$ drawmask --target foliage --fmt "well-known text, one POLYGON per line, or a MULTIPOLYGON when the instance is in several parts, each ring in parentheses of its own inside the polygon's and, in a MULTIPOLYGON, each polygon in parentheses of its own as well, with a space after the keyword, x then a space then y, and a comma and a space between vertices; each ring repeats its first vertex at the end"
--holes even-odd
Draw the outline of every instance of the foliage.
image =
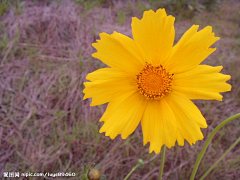
POLYGON ((184 18, 190 18, 194 16, 195 14, 200 13, 204 11, 207 11, 212 10, 210 11, 216 10, 217 6, 217 5, 221 3, 221 0, 179 0, 169 0, 163 1, 153 0, 149 0, 149 2, 153 8, 154 6, 156 10, 157 9, 161 7, 165 7, 167 11, 167 12, 171 12, 172 14, 180 16, 184 18))
POLYGON ((9 6, 10 2, 9 0, 3 0, 1 1, 0 2, 0 17, 7 11, 9 6))
MULTIPOLYGON (((101 165, 101 172, 105 174, 108 179, 124 179, 140 156, 144 160, 145 166, 136 170, 131 176, 132 180, 143 180, 154 179, 158 176, 160 156, 153 153, 148 154, 148 145, 142 146, 142 133, 140 128, 124 141, 119 137, 113 141, 98 132, 102 124, 98 122, 106 108, 105 104, 98 107, 89 107, 90 100, 83 100, 83 83, 87 73, 106 66, 90 56, 95 51, 91 44, 100 38, 96 34, 103 32, 112 33, 112 29, 131 37, 130 24, 131 16, 138 16, 139 11, 138 2, 149 8, 156 8, 146 1, 131 2, 127 1, 110 6, 109 1, 109 8, 96 5, 93 11, 88 12, 84 9, 84 5, 78 6, 74 1, 58 1, 60 6, 56 7, 56 1, 52 0, 38 1, 34 2, 30 0, 21 15, 5 13, 9 10, 14 11, 14 7, 9 5, 0 18, 0 145, 1 162, 4 172, 77 172, 81 173, 83 164, 94 162, 101 165), (121 10, 127 16, 124 25, 119 25, 117 14, 121 10), (41 18, 42 9, 49 10, 45 18, 41 18)), ((202 12, 193 17, 193 21, 202 28, 210 24, 221 39, 215 46, 219 49, 208 58, 208 63, 213 66, 221 64, 224 68, 224 74, 229 74, 233 77, 230 82, 233 91, 225 94, 222 102, 210 101, 194 101, 201 110, 209 125, 208 129, 202 131, 207 138, 212 129, 216 127, 219 121, 228 117, 239 111, 240 103, 240 67, 239 60, 240 48, 239 24, 240 20, 239 11, 240 5, 239 1, 226 1, 216 12, 217 14, 202 12)), ((206 139, 191 146, 187 143, 183 148, 177 145, 166 152, 166 160, 163 175, 165 179, 189 179, 192 168, 201 149, 206 139)), ((228 123, 221 133, 217 133, 209 147, 199 167, 196 179, 200 178, 210 167, 239 136, 239 121, 228 123)), ((206 179, 233 179, 240 176, 240 146, 237 145, 206 179)), ((179 39, 186 30, 186 26, 190 27, 193 23, 188 19, 183 22, 176 22, 176 39, 179 39)))
POLYGON ((122 11, 118 11, 117 14, 118 19, 118 23, 121 25, 123 25, 126 19, 126 16, 124 12, 122 11))

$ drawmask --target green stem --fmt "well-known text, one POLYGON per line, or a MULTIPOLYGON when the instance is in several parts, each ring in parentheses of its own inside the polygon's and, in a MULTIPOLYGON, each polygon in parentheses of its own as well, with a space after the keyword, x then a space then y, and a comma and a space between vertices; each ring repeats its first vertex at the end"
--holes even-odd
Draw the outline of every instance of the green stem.
POLYGON ((215 162, 208 170, 200 179, 201 180, 203 180, 211 171, 226 155, 240 142, 240 137, 233 143, 235 144, 232 144, 230 148, 215 162))
POLYGON ((140 165, 138 163, 137 165, 132 168, 132 169, 124 179, 125 180, 126 180, 130 177, 134 170, 136 170, 140 165))
POLYGON ((239 117, 240 117, 240 113, 239 113, 237 114, 236 114, 228 118, 218 125, 213 131, 208 138, 204 145, 204 146, 201 151, 200 154, 199 154, 193 170, 191 175, 190 180, 194 180, 194 178, 196 174, 198 167, 203 156, 209 144, 214 136, 218 131, 218 130, 229 122, 239 117))
POLYGON ((161 161, 161 163, 159 173, 159 180, 162 180, 163 168, 164 168, 165 158, 165 154, 166 148, 165 143, 162 147, 161 161))

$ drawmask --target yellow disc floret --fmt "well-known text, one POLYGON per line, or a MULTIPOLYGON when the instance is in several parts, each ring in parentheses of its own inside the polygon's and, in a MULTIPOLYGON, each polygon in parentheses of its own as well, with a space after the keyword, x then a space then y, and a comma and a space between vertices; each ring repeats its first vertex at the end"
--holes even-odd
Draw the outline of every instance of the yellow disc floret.
POLYGON ((152 66, 152 65, 147 63, 145 67, 143 69, 137 76, 137 87, 140 93, 147 99, 153 100, 154 99, 159 100, 171 91, 171 87, 173 78, 172 74, 171 74, 164 69, 161 65, 156 67, 152 66))

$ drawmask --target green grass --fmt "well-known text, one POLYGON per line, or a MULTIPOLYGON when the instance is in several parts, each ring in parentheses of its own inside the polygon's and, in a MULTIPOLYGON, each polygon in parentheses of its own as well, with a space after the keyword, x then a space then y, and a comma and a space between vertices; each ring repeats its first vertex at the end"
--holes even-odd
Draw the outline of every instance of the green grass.
MULTIPOLYGON (((85 78, 88 73, 100 68, 106 67, 102 62, 91 57, 95 50, 91 45, 99 38, 98 34, 104 31, 110 34, 115 30, 131 37, 131 16, 141 17, 141 12, 153 6, 157 1, 120 2, 119 4, 114 4, 110 1, 61 1, 55 6, 53 1, 47 1, 39 6, 38 1, 23 9, 20 1, 15 1, 15 6, 9 5, 2 11, 0 7, 0 31, 0 145, 4 172, 75 172, 78 176, 83 173, 83 163, 89 165, 93 163, 100 164, 100 172, 106 175, 108 179, 123 179, 141 157, 145 162, 144 167, 136 170, 131 177, 132 180, 137 179, 149 180, 157 178, 160 162, 160 156, 153 153, 148 153, 149 144, 143 147, 141 127, 138 127, 136 131, 125 140, 118 137, 113 140, 98 132, 102 124, 98 121, 104 112, 107 104, 95 107, 89 107, 91 99, 83 100, 83 93, 85 78), (49 7, 53 8, 51 12, 57 19, 41 19, 38 10, 49 7), (30 13, 29 7, 36 8, 35 14, 31 16, 32 20, 26 21, 25 17, 30 13), (15 12, 13 16, 7 13, 10 9, 15 12), (7 17, 12 23, 6 23, 7 17), (16 7, 21 9, 17 14, 16 7)), ((224 66, 223 73, 232 75, 230 82, 233 91, 224 94, 223 102, 198 100, 194 101, 201 110, 209 125, 208 129, 203 129, 204 139, 191 147, 187 142, 183 148, 177 145, 166 152, 166 161, 163 175, 165 179, 188 179, 197 157, 206 139, 212 130, 223 120, 237 112, 240 106, 239 58, 240 50, 238 23, 240 19, 239 12, 240 3, 224 2, 216 12, 204 12, 197 14, 191 19, 182 17, 183 21, 177 20, 175 27, 177 41, 192 24, 199 24, 201 28, 211 24, 216 35, 222 38, 215 46, 219 49, 203 62, 214 66, 219 65, 224 66)), ((220 157, 239 136, 239 120, 230 123, 218 133, 207 150, 196 176, 197 180, 220 157)), ((209 175, 206 179, 233 179, 240 176, 239 149, 238 144, 217 167, 209 175)), ((176 15, 183 10, 175 10, 176 15)), ((38 179, 32 177, 28 179, 38 179)))
POLYGON ((9 5, 9 1, 7 0, 2 0, 0 3, 0 18, 8 9, 9 5))
POLYGON ((118 21, 119 25, 123 25, 126 19, 126 16, 124 12, 122 11, 118 11, 117 13, 118 21))

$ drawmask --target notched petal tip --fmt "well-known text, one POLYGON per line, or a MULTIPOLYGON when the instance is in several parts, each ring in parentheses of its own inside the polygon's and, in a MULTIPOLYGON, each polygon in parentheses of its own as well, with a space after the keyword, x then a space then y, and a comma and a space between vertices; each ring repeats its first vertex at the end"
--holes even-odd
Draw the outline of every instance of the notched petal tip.
POLYGON ((111 138, 112 140, 116 138, 118 135, 119 134, 111 130, 107 129, 107 127, 104 127, 104 124, 99 131, 99 133, 105 133, 105 136, 107 136, 111 138))
POLYGON ((121 134, 122 139, 127 139, 128 135, 125 134, 121 134))
POLYGON ((177 135, 178 133, 177 142, 179 146, 184 146, 185 142, 184 143, 185 140, 178 132, 177 135))
POLYGON ((83 91, 84 95, 85 94, 83 98, 84 101, 86 99, 89 98, 87 95, 88 90, 87 92, 87 86, 85 84, 87 83, 83 83, 85 87, 85 89, 83 91))
POLYGON ((117 134, 113 135, 115 134, 111 134, 109 137, 113 140, 114 139, 119 135, 117 134))
POLYGON ((110 35, 104 32, 103 32, 99 34, 99 36, 101 39, 102 41, 103 38, 110 37, 110 35))
POLYGON ((229 75, 225 75, 226 77, 226 81, 230 80, 231 78, 231 76, 229 75))
POLYGON ((136 17, 132 17, 132 21, 131 26, 133 26, 133 23, 136 23, 140 21, 141 20, 136 17))
POLYGON ((151 14, 155 14, 155 12, 151 9, 147 11, 144 11, 143 16, 144 19, 145 17, 150 15, 151 14))
MULTIPOLYGON (((86 80, 92 81, 91 80, 92 73, 90 73, 86 76, 86 80)), ((83 83, 85 87, 86 87, 85 83, 87 82, 83 83)))
POLYGON ((94 104, 92 100, 92 103, 89 105, 92 107, 97 105, 99 104, 94 104))
POLYGON ((104 32, 99 34, 100 39, 96 40, 97 42, 92 43, 92 45, 96 50, 102 42, 103 41, 108 38, 112 38, 110 37, 112 36, 104 32))
POLYGON ((176 19, 174 16, 170 15, 166 16, 168 17, 168 19, 172 21, 172 23, 173 25, 176 19))
POLYGON ((122 34, 115 31, 111 34, 114 35, 122 35, 122 34))
POLYGON ((167 15, 165 8, 159 8, 156 12, 157 14, 160 13, 158 14, 163 13, 164 16, 168 16, 167 15))
POLYGON ((192 25, 192 27, 191 28, 196 30, 196 33, 199 28, 199 25, 194 25, 196 24, 192 25))
POLYGON ((102 127, 99 131, 99 133, 103 133, 104 131, 103 132, 102 127))
POLYGON ((231 91, 232 89, 232 87, 229 83, 229 90, 227 91, 231 91))
POLYGON ((206 122, 206 120, 204 124, 199 124, 200 126, 200 128, 207 128, 208 126, 208 124, 206 122))
POLYGON ((207 47, 204 49, 206 49, 209 54, 209 55, 216 51, 217 50, 216 46, 215 48, 211 48, 207 47))
MULTIPOLYGON (((107 131, 106 123, 104 123, 100 129, 99 132, 100 133, 106 132, 104 133, 108 132, 107 131)), ((102 119, 98 120, 101 122, 100 120, 102 119)), ((105 134, 105 135, 106 135, 107 134, 105 134)))
POLYGON ((85 96, 84 94, 83 100, 86 100, 87 98, 86 94, 85 96))
POLYGON ((212 27, 210 26, 208 26, 204 28, 198 32, 197 31, 198 36, 202 37, 202 38, 203 43, 205 40, 204 46, 205 44, 206 48, 208 48, 213 44, 221 38, 219 37, 215 37, 215 33, 213 32, 212 31, 212 27))
POLYGON ((94 42, 96 43, 92 43, 93 48, 94 47, 99 43, 94 42))
POLYGON ((154 150, 150 150, 149 148, 149 153, 150 155, 153 151, 154 150))
POLYGON ((155 151, 157 150, 154 150, 155 154, 158 154, 162 151, 159 150, 155 151))
POLYGON ((163 145, 163 144, 160 146, 155 145, 157 144, 151 143, 150 142, 149 153, 152 153, 154 150, 155 154, 159 154, 163 145))
POLYGON ((105 116, 102 116, 99 121, 100 122, 104 122, 104 118, 103 117, 105 116))
POLYGON ((175 147, 175 141, 174 144, 169 144, 167 145, 166 143, 166 147, 169 149, 171 149, 174 145, 175 147))
POLYGON ((217 69, 218 67, 218 71, 215 72, 220 72, 223 68, 223 66, 216 66, 215 68, 217 69))
POLYGON ((219 93, 219 98, 215 98, 215 100, 222 101, 223 97, 219 92, 218 95, 219 93))
POLYGON ((182 147, 184 146, 184 142, 182 143, 181 143, 177 141, 179 146, 183 146, 182 147))
MULTIPOLYGON (((161 149, 164 144, 160 147, 157 148, 156 146, 152 145, 151 144, 150 142, 149 153, 152 153, 154 150, 155 154, 157 154, 161 152, 161 149)), ((174 145, 175 147, 175 141, 173 145, 167 145, 165 144, 168 149, 171 149, 174 145)))
MULTIPOLYGON (((92 54, 92 57, 97 58, 98 52, 96 52, 92 54)), ((95 48, 97 49, 96 46, 95 48)))
MULTIPOLYGON (((157 17, 160 13, 164 18, 165 16, 166 18, 167 14, 164 8, 159 8, 156 12, 151 9, 147 11, 146 10, 143 14, 143 17, 140 19, 142 20, 149 17, 150 16, 156 16, 157 14, 157 17)), ((137 20, 135 19, 140 20, 138 18, 134 17, 133 16, 132 20, 137 20)))
POLYGON ((212 27, 211 26, 207 26, 204 28, 202 29, 205 30, 211 33, 212 31, 212 27))
MULTIPOLYGON (((156 154, 158 154, 157 151, 155 151, 153 147, 152 147, 150 143, 149 152, 149 153, 153 153, 154 152, 156 154)), ((159 151, 160 153, 160 150, 159 151)))
POLYGON ((144 142, 143 140, 143 146, 144 146, 149 142, 144 142))

